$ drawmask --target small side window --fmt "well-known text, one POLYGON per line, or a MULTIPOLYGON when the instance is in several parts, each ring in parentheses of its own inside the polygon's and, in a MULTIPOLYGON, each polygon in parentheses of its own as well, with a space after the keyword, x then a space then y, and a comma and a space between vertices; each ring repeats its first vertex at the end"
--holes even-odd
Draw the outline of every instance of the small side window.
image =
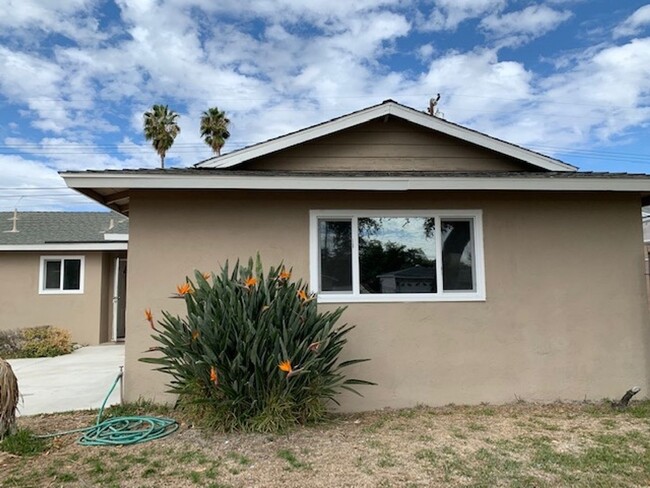
POLYGON ((84 257, 65 257, 45 256, 41 258, 39 282, 39 293, 45 294, 83 293, 84 269, 84 257))

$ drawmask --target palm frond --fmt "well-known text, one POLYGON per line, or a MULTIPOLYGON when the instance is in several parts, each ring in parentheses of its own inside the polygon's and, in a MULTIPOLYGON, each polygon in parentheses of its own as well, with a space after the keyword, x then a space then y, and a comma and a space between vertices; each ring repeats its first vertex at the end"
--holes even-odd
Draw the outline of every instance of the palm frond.
POLYGON ((230 121, 226 116, 224 111, 219 110, 217 107, 211 107, 202 114, 200 127, 201 135, 204 139, 207 145, 211 147, 216 154, 220 155, 221 149, 230 135, 228 128, 230 121))
POLYGON ((16 423, 16 411, 19 398, 19 393, 17 380, 10 365, 7 361, 0 359, 0 440, 14 431, 16 423))
POLYGON ((180 132, 180 128, 177 122, 179 114, 169 109, 167 105, 161 105, 155 104, 150 111, 145 112, 143 117, 144 123, 144 135, 146 140, 152 142, 152 145, 161 159, 161 165, 164 169, 164 161, 167 152, 173 144, 175 139, 180 132))

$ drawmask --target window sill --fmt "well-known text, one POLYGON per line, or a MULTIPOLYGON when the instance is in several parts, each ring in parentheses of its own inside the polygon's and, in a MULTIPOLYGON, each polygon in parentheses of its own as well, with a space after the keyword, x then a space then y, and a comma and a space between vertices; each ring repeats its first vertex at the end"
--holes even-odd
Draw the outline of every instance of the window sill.
POLYGON ((39 290, 39 294, 42 295, 80 295, 84 293, 84 291, 82 290, 39 290))
POLYGON ((483 302, 487 299, 484 294, 470 293, 472 294, 460 293, 453 294, 451 293, 437 295, 411 294, 377 294, 351 295, 329 294, 318 294, 317 299, 317 303, 390 303, 413 302, 427 302, 431 303, 438 302, 483 302))

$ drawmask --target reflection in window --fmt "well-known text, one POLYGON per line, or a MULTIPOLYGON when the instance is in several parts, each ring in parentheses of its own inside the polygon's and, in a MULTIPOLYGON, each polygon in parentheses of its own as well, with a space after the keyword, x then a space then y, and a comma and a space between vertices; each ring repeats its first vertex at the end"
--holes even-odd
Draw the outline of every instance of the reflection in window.
POLYGON ((72 259, 70 260, 64 260, 63 290, 80 290, 81 266, 81 261, 78 259, 72 259))
POLYGON ((61 265, 61 261, 46 261, 45 276, 45 289, 59 289, 60 287, 61 265))
POLYGON ((443 287, 444 291, 461 291, 474 290, 474 279, 472 266, 473 252, 473 241, 470 220, 451 220, 443 219, 441 224, 442 230, 442 253, 443 287))
POLYGON ((420 218, 383 217, 381 218, 358 218, 359 242, 360 293, 435 293, 437 289, 435 263, 435 219, 420 218))
POLYGON ((333 210, 331 214, 327 211, 315 211, 313 223, 317 232, 317 240, 312 240, 312 256, 317 261, 318 269, 313 279, 318 292, 328 295, 325 301, 343 300, 376 302, 388 300, 420 301, 424 299, 447 301, 485 299, 481 246, 481 216, 479 211, 404 211, 404 216, 396 212, 363 211, 359 213, 333 210))
POLYGON ((320 290, 325 292, 330 291, 352 291, 352 246, 351 231, 352 227, 351 220, 320 220, 318 224, 318 233, 320 258, 320 290))

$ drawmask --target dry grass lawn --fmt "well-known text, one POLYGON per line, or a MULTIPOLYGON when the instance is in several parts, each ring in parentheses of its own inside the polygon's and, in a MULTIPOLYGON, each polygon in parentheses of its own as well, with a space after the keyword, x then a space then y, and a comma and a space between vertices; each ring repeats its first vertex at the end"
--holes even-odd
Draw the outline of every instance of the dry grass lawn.
MULTIPOLYGON (((609 487, 648 486, 650 482, 650 402, 637 402, 625 412, 613 410, 609 405, 577 404, 538 405, 521 403, 503 406, 419 408, 337 416, 328 424, 297 429, 285 435, 239 434, 212 434, 200 431, 183 422, 180 430, 168 438, 131 447, 81 447, 76 445, 74 436, 60 437, 51 442, 45 452, 34 456, 14 456, 0 451, 0 486, 5 487, 222 487, 461 487, 524 487, 609 487)), ((43 433, 90 425, 95 420, 93 411, 21 418, 20 427, 43 433)), ((175 412, 162 412, 173 417, 175 412)))

